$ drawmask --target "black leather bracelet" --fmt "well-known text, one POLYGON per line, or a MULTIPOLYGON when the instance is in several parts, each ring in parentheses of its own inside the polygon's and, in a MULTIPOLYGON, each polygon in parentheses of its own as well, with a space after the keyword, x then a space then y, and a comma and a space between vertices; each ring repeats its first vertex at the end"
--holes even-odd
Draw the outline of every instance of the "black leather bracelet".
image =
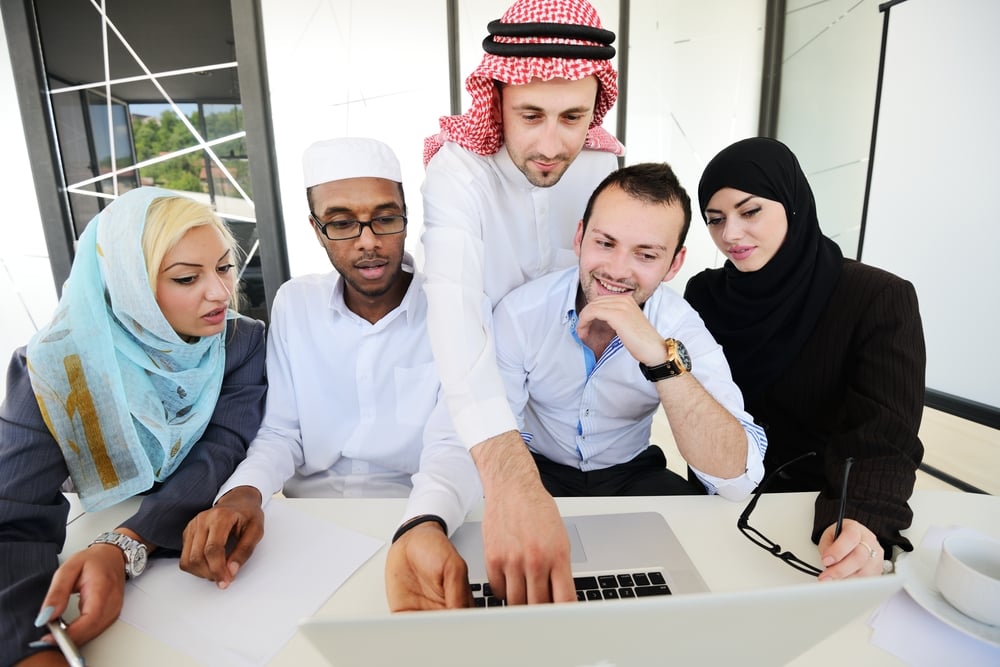
POLYGON ((437 515, 428 514, 418 516, 411 519, 402 524, 396 531, 392 538, 392 543, 396 542, 407 532, 418 525, 428 522, 435 522, 439 524, 447 536, 447 526, 445 521, 437 515))

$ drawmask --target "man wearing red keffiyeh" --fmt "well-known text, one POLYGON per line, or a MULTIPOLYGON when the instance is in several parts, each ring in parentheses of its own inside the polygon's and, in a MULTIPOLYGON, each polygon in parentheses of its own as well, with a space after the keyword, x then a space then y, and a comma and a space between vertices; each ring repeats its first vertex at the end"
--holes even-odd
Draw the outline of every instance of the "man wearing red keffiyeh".
MULTIPOLYGON (((440 119, 440 132, 425 141, 424 244, 429 333, 446 400, 458 434, 475 459, 486 495, 483 529, 488 574, 493 589, 510 604, 574 600, 568 539, 553 498, 543 488, 535 464, 519 435, 495 361, 491 313, 494 305, 513 288, 551 271, 574 265, 573 234, 589 195, 616 166, 624 147, 600 125, 617 98, 616 73, 612 66, 614 34, 604 29, 595 9, 585 0, 517 0, 499 20, 489 23, 482 62, 465 83, 473 101, 465 114, 440 119)), ((428 563, 442 553, 441 531, 425 523, 402 535, 390 551, 387 567, 387 590, 393 610, 452 605, 446 594, 456 573, 420 571, 417 562, 428 563)))

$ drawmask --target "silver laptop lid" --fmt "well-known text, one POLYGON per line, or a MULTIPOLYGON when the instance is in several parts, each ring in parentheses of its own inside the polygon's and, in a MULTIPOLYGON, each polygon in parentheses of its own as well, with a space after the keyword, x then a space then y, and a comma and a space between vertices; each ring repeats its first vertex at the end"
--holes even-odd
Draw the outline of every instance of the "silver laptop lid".
POLYGON ((805 581, 800 585, 725 593, 703 593, 628 600, 504 607, 493 609, 417 612, 348 619, 314 618, 303 622, 299 629, 331 666, 342 667, 409 665, 444 667, 507 667, 514 665, 556 667, 648 667, 656 665, 737 664, 743 667, 784 665, 900 588, 904 579, 898 575, 830 582, 805 581))

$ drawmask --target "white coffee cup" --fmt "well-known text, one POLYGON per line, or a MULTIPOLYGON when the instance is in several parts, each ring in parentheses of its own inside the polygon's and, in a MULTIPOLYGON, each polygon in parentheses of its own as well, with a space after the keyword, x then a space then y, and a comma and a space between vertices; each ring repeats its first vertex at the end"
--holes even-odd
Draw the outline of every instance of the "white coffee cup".
POLYGON ((943 540, 941 553, 936 572, 935 583, 942 596, 960 612, 980 622, 994 626, 1000 626, 1000 541, 988 538, 963 535, 952 535, 943 540))

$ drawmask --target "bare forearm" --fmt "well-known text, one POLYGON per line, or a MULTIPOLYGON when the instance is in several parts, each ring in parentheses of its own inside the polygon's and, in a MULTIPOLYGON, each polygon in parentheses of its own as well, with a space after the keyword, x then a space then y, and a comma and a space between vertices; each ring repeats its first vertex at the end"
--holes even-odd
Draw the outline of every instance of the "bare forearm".
POLYGON ((485 497, 488 499, 515 484, 522 486, 541 486, 539 474, 531 455, 517 431, 509 431, 488 439, 470 449, 481 479, 485 497))
POLYGON ((690 465, 708 474, 729 479, 745 473, 747 456, 747 438, 744 430, 737 419, 715 400, 691 374, 661 380, 655 385, 680 453, 690 465))
POLYGON ((493 590, 510 604, 569 601, 575 598, 569 558, 569 540, 555 502, 542 485, 534 462, 517 431, 509 431, 476 445, 471 452, 479 470, 484 489, 485 503, 483 522, 483 538, 487 572, 493 590))

